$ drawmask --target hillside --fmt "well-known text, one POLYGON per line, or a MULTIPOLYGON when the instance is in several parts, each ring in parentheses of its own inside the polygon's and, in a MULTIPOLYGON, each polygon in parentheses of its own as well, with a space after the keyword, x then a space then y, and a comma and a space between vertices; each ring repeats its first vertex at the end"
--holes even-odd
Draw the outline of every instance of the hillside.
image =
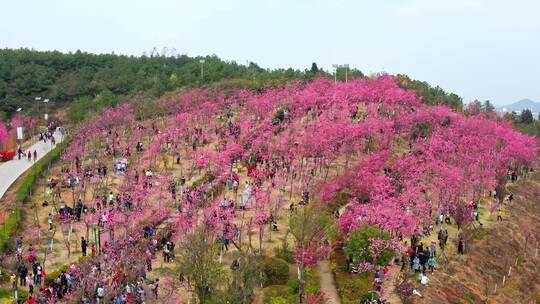
MULTIPOLYGON (((37 106, 33 98, 40 96, 50 99, 53 107, 63 107, 78 98, 88 96, 92 98, 105 91, 110 91, 113 95, 129 97, 142 92, 154 97, 160 97, 166 92, 182 87, 200 86, 228 79, 240 79, 251 80, 255 86, 275 82, 279 83, 292 80, 308 80, 318 75, 327 74, 323 70, 319 70, 315 63, 311 69, 302 70, 286 69, 264 69, 252 62, 247 65, 242 65, 232 61, 226 61, 214 56, 190 57, 186 55, 179 55, 163 50, 161 54, 154 49, 149 55, 137 56, 130 56, 111 54, 93 54, 80 51, 73 53, 63 53, 56 51, 38 51, 26 49, 2 49, 0 53, 0 112, 5 112, 8 116, 19 107, 35 112, 37 106)), ((360 71, 353 69, 348 72, 350 77, 363 76, 360 71)), ((345 78, 340 73, 339 78, 345 78)))
POLYGON ((421 289, 424 299, 415 301, 418 303, 540 303, 540 256, 538 252, 538 237, 540 233, 540 205, 538 201, 540 194, 540 174, 536 171, 530 178, 509 186, 509 190, 515 194, 515 201, 510 207, 506 203, 503 222, 496 222, 495 213, 489 216, 484 223, 485 229, 477 227, 466 231, 469 247, 465 256, 461 257, 454 254, 449 255, 449 263, 445 265, 431 277, 429 286, 421 289), (502 278, 506 276, 504 287, 502 278))
MULTIPOLYGON (((481 195, 495 188, 504 195, 507 166, 521 177, 536 160, 538 149, 535 138, 523 135, 493 115, 469 115, 441 105, 430 105, 416 91, 404 89, 403 77, 385 75, 375 78, 361 78, 344 82, 322 77, 308 83, 296 82, 261 90, 202 88, 188 89, 151 101, 125 103, 93 115, 71 130, 60 161, 45 172, 34 188, 11 207, 22 214, 10 222, 11 228, 18 227, 23 237, 22 254, 35 256, 47 270, 46 282, 52 282, 67 270, 76 282, 73 289, 59 289, 53 295, 45 289, 43 297, 57 303, 56 296, 76 301, 95 296, 97 282, 106 288, 105 301, 134 291, 123 288, 128 284, 150 286, 160 279, 160 294, 150 297, 156 303, 166 303, 171 296, 183 304, 193 297, 204 303, 325 303, 324 294, 331 296, 333 303, 353 303, 371 298, 378 267, 392 267, 391 274, 399 270, 391 263, 409 239, 427 240, 426 226, 432 223, 440 211, 453 221, 447 226, 453 231, 472 222, 470 200, 483 201, 481 195), (83 237, 94 245, 94 253, 86 258, 80 241, 83 237)), ((25 259, 15 260, 13 228, 5 238, 4 274, 28 266, 25 259)), ((384 291, 392 292, 386 281, 384 291)))
MULTIPOLYGON (((173 53, 165 50, 160 53, 154 50, 150 54, 138 57, 112 54, 94 54, 78 51, 74 53, 63 53, 55 51, 38 51, 26 49, 2 49, 0 55, 0 120, 11 117, 16 109, 22 108, 24 113, 36 116, 40 107, 42 113, 44 105, 39 105, 35 97, 49 98, 48 109, 64 109, 74 101, 78 102, 74 115, 77 122, 89 112, 129 100, 134 96, 142 94, 150 99, 160 97, 166 92, 181 88, 202 86, 234 80, 236 85, 254 89, 261 89, 295 80, 310 81, 319 76, 333 76, 331 71, 325 71, 313 63, 311 67, 302 70, 288 69, 265 69, 252 62, 247 65, 221 59, 215 56, 193 57, 173 53)), ((405 75, 401 75, 403 88, 415 89, 427 104, 445 104, 455 109, 461 109, 462 103, 460 96, 446 92, 438 87, 433 87, 426 82, 413 80, 405 75)), ((352 68, 347 71, 349 79, 366 76, 359 70, 352 68)), ((339 69, 336 76, 337 80, 345 80, 345 69, 339 69)))

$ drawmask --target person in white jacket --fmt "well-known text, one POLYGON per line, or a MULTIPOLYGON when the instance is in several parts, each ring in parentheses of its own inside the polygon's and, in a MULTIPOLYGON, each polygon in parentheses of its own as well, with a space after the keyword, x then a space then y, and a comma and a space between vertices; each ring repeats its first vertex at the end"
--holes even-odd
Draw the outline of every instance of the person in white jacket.
POLYGON ((97 288, 96 297, 97 303, 100 304, 104 303, 103 301, 105 294, 105 290, 102 285, 97 288))

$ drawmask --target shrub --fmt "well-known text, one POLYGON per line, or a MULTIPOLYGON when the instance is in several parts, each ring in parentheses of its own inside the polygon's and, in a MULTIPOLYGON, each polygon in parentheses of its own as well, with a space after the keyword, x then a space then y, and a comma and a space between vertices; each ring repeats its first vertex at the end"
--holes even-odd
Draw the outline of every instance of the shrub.
POLYGON ((298 299, 298 295, 292 292, 288 286, 284 285, 275 285, 264 288, 264 293, 265 303, 268 304, 293 303, 296 303, 298 299))
POLYGON ((393 259, 395 254, 394 250, 389 249, 385 249, 378 257, 377 255, 376 264, 379 265, 388 265, 393 259))
POLYGON ((265 257, 263 261, 263 270, 265 274, 265 286, 272 285, 278 285, 285 284, 289 276, 289 264, 282 259, 278 258, 265 257))
POLYGON ((299 292, 300 288, 300 281, 296 278, 292 278, 287 281, 287 286, 289 289, 291 293, 296 294, 299 292))
MULTIPOLYGON (((0 289, 0 300, 1 298, 0 303, 14 303, 13 296, 14 298, 14 291, 10 288, 2 288, 4 289, 0 289)), ((19 288, 18 291, 18 295, 19 301, 21 301, 27 299, 29 294, 27 290, 19 288)), ((21 303, 23 302, 18 302, 21 303)))
POLYGON ((291 303, 285 298, 281 297, 274 297, 270 299, 269 300, 269 304, 287 304, 291 303))
POLYGON ((0 299, 13 297, 13 292, 12 290, 7 288, 2 288, 4 289, 0 289, 0 299))
POLYGON ((391 249, 384 249, 374 262, 369 250, 371 246, 372 239, 383 240, 389 240, 389 234, 379 228, 365 225, 364 226, 351 232, 347 244, 347 252, 350 257, 352 257, 354 263, 358 263, 367 262, 382 265, 388 264, 392 259, 394 254, 391 249))
POLYGON ((274 248, 274 253, 276 257, 277 258, 281 259, 289 263, 293 263, 294 261, 295 256, 293 251, 289 249, 287 243, 285 242, 284 241, 283 246, 277 247, 274 248))
POLYGON ((319 294, 320 292, 320 279, 319 274, 316 267, 311 267, 306 269, 305 270, 305 275, 307 283, 305 287, 305 294, 308 295, 315 294, 319 294))
POLYGON ((59 268, 49 273, 46 273, 46 275, 44 281, 45 284, 50 284, 54 282, 54 280, 60 276, 62 272, 66 272, 68 271, 68 267, 67 265, 63 265, 59 268))
POLYGON ((13 235, 23 220, 23 212, 21 208, 17 208, 9 211, 6 220, 3 225, 0 229, 0 253, 3 253, 11 248, 13 244, 12 245, 11 235, 13 235))
POLYGON ((361 299, 372 298, 368 291, 372 290, 372 278, 373 274, 370 272, 364 272, 360 274, 352 274, 345 272, 336 272, 335 276, 338 292, 344 304, 345 303, 363 303, 365 302, 361 299))
POLYGON ((19 289, 18 292, 18 298, 21 299, 27 299, 29 295, 29 294, 28 290, 23 289, 19 289))

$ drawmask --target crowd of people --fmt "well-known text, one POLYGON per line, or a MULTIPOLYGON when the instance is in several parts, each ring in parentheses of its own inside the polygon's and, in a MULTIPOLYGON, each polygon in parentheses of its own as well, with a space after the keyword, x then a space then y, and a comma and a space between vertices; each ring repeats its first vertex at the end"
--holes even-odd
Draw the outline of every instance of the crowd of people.
MULTIPOLYGON (((45 273, 43 268, 36 260, 30 244, 27 259, 23 259, 22 243, 17 245, 17 256, 18 264, 13 285, 14 289, 32 283, 28 288, 31 295, 28 301, 35 301, 38 295, 34 296, 34 287, 39 286, 39 299, 61 299, 77 288, 93 291, 83 296, 83 303, 90 302, 104 303, 112 300, 116 304, 122 304, 133 300, 140 303, 144 302, 149 289, 150 295, 157 298, 159 287, 159 279, 147 280, 147 272, 152 270, 152 262, 161 250, 164 264, 174 260, 175 245, 169 237, 158 235, 156 227, 150 224, 141 231, 141 240, 137 240, 137 245, 144 245, 143 256, 138 256, 134 247, 135 241, 132 237, 123 240, 112 238, 105 242, 102 248, 82 237, 80 243, 82 256, 87 256, 89 247, 91 256, 102 255, 110 259, 119 257, 119 253, 126 254, 133 254, 134 259, 139 258, 144 261, 144 266, 133 262, 129 277, 124 269, 117 269, 101 264, 98 259, 91 261, 90 277, 108 278, 107 284, 102 280, 90 282, 83 277, 79 267, 74 265, 51 280, 49 284, 43 284, 45 273), (27 269, 32 268, 32 273, 27 269)), ((237 212, 237 208, 243 211, 248 208, 253 189, 265 182, 273 183, 276 172, 292 170, 284 158, 271 160, 253 156, 248 161, 247 172, 253 183, 247 183, 240 197, 240 205, 236 204, 240 182, 237 174, 232 174, 228 179, 216 182, 234 192, 234 197, 222 196, 216 209, 206 215, 204 224, 211 230, 218 230, 223 251, 228 251, 230 242, 237 240, 240 230, 232 221, 227 223, 228 217, 237 212), (227 224, 217 227, 216 222, 227 224)), ((62 206, 54 217, 50 212, 47 218, 50 230, 54 229, 55 222, 67 217, 71 220, 80 221, 82 216, 87 213, 97 214, 97 226, 104 229, 116 211, 127 213, 139 207, 139 201, 133 198, 128 190, 115 192, 107 190, 93 196, 92 206, 85 206, 79 198, 73 208, 62 206)), ((433 241, 426 245, 421 241, 420 233, 411 237, 410 245, 405 241, 401 249, 403 268, 410 267, 419 277, 420 285, 428 285, 429 281, 427 274, 435 271, 437 264, 437 244, 433 241)), ((214 199, 215 181, 204 181, 192 187, 183 187, 179 192, 174 182, 168 188, 175 203, 177 192, 181 193, 178 213, 186 218, 195 218, 199 211, 200 201, 214 199)), ((66 178, 60 181, 49 179, 49 189, 57 189, 59 199, 62 185, 73 188, 84 185, 85 179, 95 176, 102 178, 107 176, 107 166, 100 165, 92 169, 84 168, 78 156, 75 160, 76 172, 64 171, 66 178)), ((143 170, 134 170, 135 184, 141 185, 144 190, 152 189, 156 184, 153 170, 147 167, 143 170)), ((449 236, 448 229, 442 229, 443 224, 451 224, 451 213, 445 212, 436 217, 435 225, 441 224, 437 237, 440 249, 444 252, 449 236)), ((375 268, 374 286, 376 290, 381 290, 384 277, 388 275, 388 266, 375 268)), ((261 225, 270 224, 273 229, 277 231, 277 223, 272 213, 267 217, 258 219, 261 225)), ((429 236, 435 227, 432 223, 420 229, 423 236, 429 236)), ((456 249, 460 255, 465 253, 465 242, 460 236, 456 249)), ((304 190, 299 205, 307 205, 310 201, 310 193, 304 190)), ((111 155, 116 155, 116 140, 120 136, 116 132, 112 147, 107 143, 107 151, 111 149, 111 155)), ((471 203, 472 214, 479 222, 480 214, 478 205, 471 203)), ((140 154, 145 150, 141 142, 137 142, 136 151, 140 154)), ((54 136, 44 133, 42 138, 54 141, 54 136)), ((176 163, 180 164, 180 153, 176 152, 176 163)), ((193 142, 193 150, 197 149, 197 141, 193 142)), ((291 176, 296 179, 297 172, 292 171, 291 176)), ((291 204, 291 212, 294 212, 295 205, 291 204)), ((230 124, 228 129, 235 130, 234 126, 230 124)), ((376 303, 386 303, 383 299, 376 303)), ((335 216, 339 219, 339 210, 335 216)), ((172 147, 167 142, 167 149, 172 147)), ((124 156, 129 156, 128 149, 124 156)), ((184 186, 185 180, 179 184, 184 186)))
MULTIPOLYGON (((144 232, 144 240, 146 238, 145 267, 139 268, 136 258, 130 261, 133 265, 128 272, 117 269, 102 269, 103 266, 98 259, 87 260, 91 267, 90 272, 86 275, 80 270, 82 266, 73 264, 67 269, 61 271, 57 276, 45 273, 44 265, 38 261, 37 250, 30 244, 25 250, 23 238, 18 238, 16 242, 16 270, 10 277, 10 283, 13 291, 17 293, 22 288, 27 288, 28 296, 25 303, 54 303, 59 300, 70 298, 72 292, 82 288, 87 291, 93 290, 82 298, 82 303, 112 303, 116 304, 137 303, 146 303, 148 293, 152 299, 158 298, 159 279, 147 279, 147 272, 152 270, 152 262, 160 250, 162 250, 165 264, 171 262, 174 256, 174 244, 168 235, 162 235, 159 242, 159 236, 153 228, 151 233, 144 232), (102 280, 90 279, 104 277, 109 277, 106 285, 102 280)), ((81 255, 84 257, 88 255, 87 248, 91 246, 91 256, 102 255, 103 258, 119 258, 126 253, 138 251, 133 245, 135 241, 133 236, 126 240, 114 240, 105 241, 100 253, 96 251, 95 243, 90 244, 85 238, 81 236, 81 255)))
MULTIPOLYGON (((56 139, 54 134, 59 127, 57 122, 50 122, 45 128, 44 132, 39 132, 39 141, 43 141, 45 143, 50 142, 53 147, 56 143, 56 139)), ((22 145, 19 145, 17 149, 18 160, 25 158, 30 162, 32 161, 35 162, 37 161, 38 154, 37 150, 28 149, 25 153, 23 150, 22 145)))
POLYGON ((10 277, 10 282, 12 290, 16 292, 19 291, 21 287, 27 288, 29 294, 27 303, 35 303, 41 294, 46 295, 50 290, 51 286, 45 283, 45 278, 46 274, 42 264, 37 257, 37 250, 30 244, 24 249, 23 238, 19 237, 16 241, 15 248, 16 246, 16 265, 15 270, 10 277))

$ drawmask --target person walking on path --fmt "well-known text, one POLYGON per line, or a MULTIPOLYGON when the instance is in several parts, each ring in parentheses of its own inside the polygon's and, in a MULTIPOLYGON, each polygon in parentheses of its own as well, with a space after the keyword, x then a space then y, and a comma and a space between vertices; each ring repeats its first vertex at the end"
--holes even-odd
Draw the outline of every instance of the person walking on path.
POLYGON ((502 210, 499 208, 497 212, 497 221, 501 221, 502 223, 502 210))
POLYGON ((419 273, 420 271, 420 258, 419 260, 418 256, 415 256, 412 262, 413 266, 412 264, 413 267, 412 267, 415 272, 415 273, 419 273))
POLYGON ((435 264, 436 266, 436 261, 434 256, 431 256, 428 261, 429 270, 430 270, 432 274, 434 272, 435 264))
POLYGON ((27 275, 25 279, 29 290, 29 294, 33 294, 34 288, 33 283, 34 283, 32 278, 31 275, 27 275))
POLYGON ((462 254, 464 254, 464 241, 462 237, 460 237, 457 248, 458 254, 464 255, 462 254))
POLYGON ((37 160, 37 152, 35 149, 33 153, 34 161, 35 163, 37 160))
POLYGON ((159 279, 157 279, 152 283, 150 285, 151 290, 157 300, 158 296, 158 291, 159 283, 159 279))
POLYGON ((99 285, 96 291, 96 303, 100 304, 104 303, 105 290, 103 286, 99 285))
POLYGON ((168 244, 165 244, 163 247, 163 254, 164 262, 166 263, 170 262, 170 252, 168 244))
POLYGON ((420 276, 420 283, 425 286, 428 285, 429 281, 429 279, 424 271, 420 276))
POLYGON ((435 241, 431 241, 430 247, 430 251, 429 252, 431 257, 435 256, 436 254, 436 243, 435 241))
POLYGON ((84 237, 81 237, 81 244, 82 256, 87 256, 87 248, 88 244, 84 237))
POLYGON ((26 267, 23 263, 21 263, 18 269, 18 271, 20 282, 20 286, 26 286, 26 277, 28 273, 28 269, 26 267))
POLYGON ((41 285, 41 279, 43 275, 42 266, 40 264, 36 263, 35 264, 35 270, 34 281, 35 285, 41 285))
POLYGON ((15 273, 12 273, 11 277, 10 275, 10 280, 11 286, 13 291, 17 291, 17 277, 15 273))
POLYGON ((30 150, 29 150, 27 154, 28 161, 31 162, 32 158, 32 154, 30 150))
POLYGON ((52 231, 53 229, 53 218, 51 213, 49 213, 47 218, 49 225, 49 231, 52 231))

